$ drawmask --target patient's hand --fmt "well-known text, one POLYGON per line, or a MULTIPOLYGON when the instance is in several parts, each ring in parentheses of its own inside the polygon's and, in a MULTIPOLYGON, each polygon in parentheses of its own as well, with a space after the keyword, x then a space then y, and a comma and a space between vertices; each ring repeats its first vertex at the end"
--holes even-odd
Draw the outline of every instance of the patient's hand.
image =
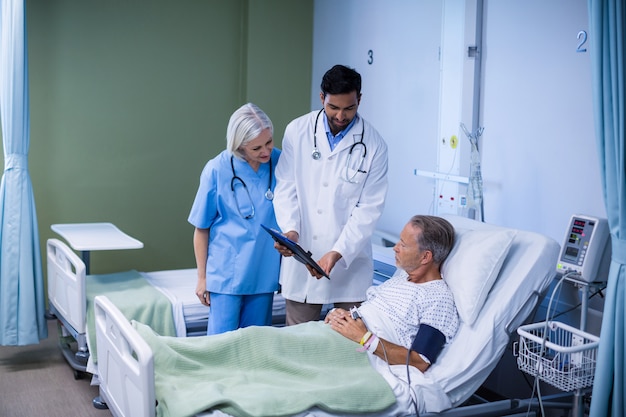
POLYGON ((324 322, 330 324, 331 328, 347 338, 357 343, 359 343, 364 334, 367 332, 367 328, 361 319, 353 319, 349 312, 343 309, 332 309, 325 318, 324 322))

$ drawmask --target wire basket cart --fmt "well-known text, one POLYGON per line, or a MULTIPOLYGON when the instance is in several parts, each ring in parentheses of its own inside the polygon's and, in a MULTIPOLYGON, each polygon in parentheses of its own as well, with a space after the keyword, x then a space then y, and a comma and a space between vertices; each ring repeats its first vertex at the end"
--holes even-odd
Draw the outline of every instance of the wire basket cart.
POLYGON ((593 386, 599 338, 584 331, 556 321, 547 321, 520 326, 517 330, 519 337, 519 351, 517 362, 519 369, 563 391, 568 392, 593 386))

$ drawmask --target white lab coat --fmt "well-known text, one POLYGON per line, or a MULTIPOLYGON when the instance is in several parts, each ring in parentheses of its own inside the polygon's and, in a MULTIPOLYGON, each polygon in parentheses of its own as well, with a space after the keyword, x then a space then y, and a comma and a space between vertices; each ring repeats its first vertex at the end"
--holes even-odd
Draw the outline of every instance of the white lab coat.
MULTIPOLYGON (((313 134, 317 110, 293 120, 286 128, 282 144, 282 153, 275 171, 277 181, 274 204, 277 223, 283 232, 294 230, 299 233, 299 244, 311 253, 316 261, 333 249, 343 256, 331 271, 330 280, 323 278, 319 280, 311 276, 303 265, 292 257, 282 259, 280 275, 283 296, 290 300, 315 304, 360 301, 364 300, 366 289, 372 284, 373 268, 371 249, 371 237, 383 209, 387 190, 388 157, 386 144, 378 132, 366 121, 359 117, 354 126, 331 152, 324 128, 323 115, 317 121, 317 147, 322 156, 318 161, 311 158, 314 147, 313 134), (365 122, 363 138, 366 148, 366 154, 361 170, 354 179, 357 183, 346 182, 346 164, 351 146, 359 140, 365 122)), ((358 145, 353 152, 355 157, 360 155, 363 146, 358 145)))

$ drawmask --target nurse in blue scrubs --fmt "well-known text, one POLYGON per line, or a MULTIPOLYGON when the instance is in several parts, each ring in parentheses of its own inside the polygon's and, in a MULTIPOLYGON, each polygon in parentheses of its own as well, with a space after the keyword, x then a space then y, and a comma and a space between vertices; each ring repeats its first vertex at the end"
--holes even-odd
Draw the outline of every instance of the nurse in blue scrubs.
POLYGON ((273 296, 278 287, 280 255, 275 249, 271 236, 262 229, 261 225, 277 228, 272 201, 275 184, 274 171, 281 151, 274 147, 272 121, 257 105, 248 102, 232 114, 227 129, 227 148, 206 164, 201 174, 199 187, 188 220, 195 227, 193 243, 198 275, 196 294, 202 303, 210 307, 207 334, 216 334, 253 325, 271 325, 273 296))

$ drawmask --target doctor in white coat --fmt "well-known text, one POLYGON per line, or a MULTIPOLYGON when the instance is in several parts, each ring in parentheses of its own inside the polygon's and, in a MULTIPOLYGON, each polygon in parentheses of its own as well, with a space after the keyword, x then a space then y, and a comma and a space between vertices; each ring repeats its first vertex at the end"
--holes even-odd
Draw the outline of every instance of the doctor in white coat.
POLYGON ((310 252, 329 277, 324 277, 296 260, 285 246, 274 245, 284 257, 281 267, 280 278, 282 294, 286 300, 286 325, 319 319, 323 304, 332 304, 336 307, 348 309, 364 300, 366 291, 373 281, 373 265, 371 249, 371 237, 383 209, 387 190, 388 155, 386 143, 374 127, 357 113, 361 97, 361 77, 355 70, 338 64, 324 75, 321 85, 322 110, 317 110, 293 120, 286 128, 282 144, 282 153, 275 172, 277 182, 274 203, 277 222, 284 234, 310 252))

